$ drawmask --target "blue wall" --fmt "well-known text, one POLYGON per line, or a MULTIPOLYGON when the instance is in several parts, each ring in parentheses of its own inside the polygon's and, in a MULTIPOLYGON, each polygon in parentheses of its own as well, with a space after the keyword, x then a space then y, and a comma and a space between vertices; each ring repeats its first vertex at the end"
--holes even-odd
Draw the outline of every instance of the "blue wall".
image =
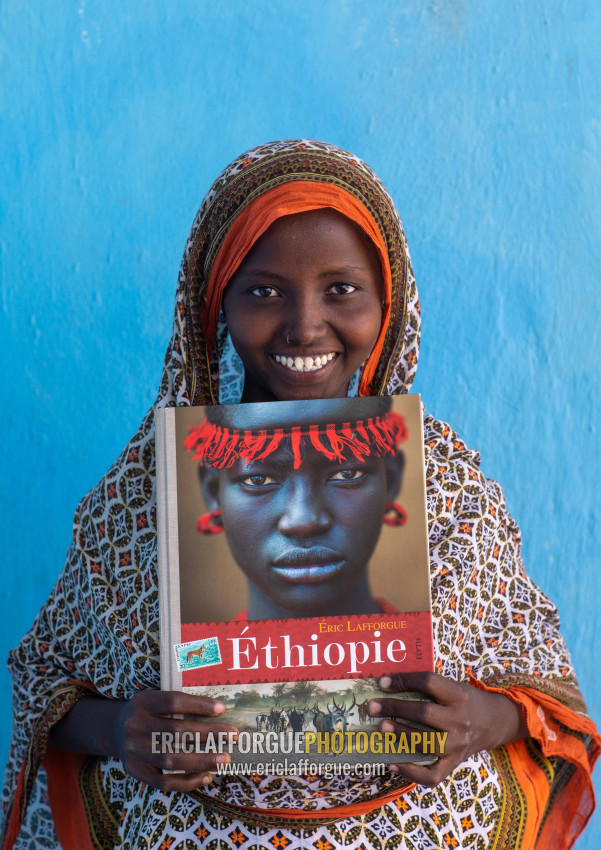
MULTIPOLYGON (((214 176, 239 152, 262 141, 303 135, 330 140, 359 154, 375 167, 390 189, 404 220, 422 299, 424 330, 418 383, 430 411, 451 422, 482 455, 484 471, 503 482, 511 509, 524 531, 527 570, 559 605, 564 629, 592 714, 601 719, 598 657, 600 578, 595 532, 599 527, 599 271, 601 248, 601 6, 594 0, 504 0, 398 0, 367 3, 360 0, 249 3, 238 0, 68 0, 59 4, 4 1, 0 7, 2 345, 5 411, 2 445, 4 569, 1 657, 29 626, 63 564, 74 507, 123 447, 155 395, 171 324, 172 301, 180 257, 194 212, 214 176)), ((10 725, 9 681, 3 670, 0 679, 0 751, 5 757, 10 725)), ((578 848, 598 848, 601 837, 600 814, 578 848)))

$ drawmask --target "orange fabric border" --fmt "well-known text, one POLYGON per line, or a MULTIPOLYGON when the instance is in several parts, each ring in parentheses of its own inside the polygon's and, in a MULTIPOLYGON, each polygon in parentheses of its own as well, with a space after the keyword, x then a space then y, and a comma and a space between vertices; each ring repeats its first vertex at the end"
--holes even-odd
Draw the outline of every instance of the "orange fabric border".
POLYGON ((87 757, 86 755, 72 753, 60 750, 48 742, 46 754, 42 763, 48 777, 48 794, 55 830, 60 844, 63 850, 95 850, 91 838, 87 814, 80 792, 78 779, 82 767, 87 757))
POLYGON ((337 186, 307 181, 293 181, 267 192, 252 202, 240 212, 227 233, 215 259, 210 275, 202 318, 205 330, 207 352, 209 359, 214 345, 219 312, 225 287, 252 246, 274 221, 281 217, 315 209, 331 208, 339 212, 360 226, 376 247, 380 261, 384 284, 384 303, 381 327, 376 343, 364 367, 359 388, 359 396, 369 395, 369 386, 373 378, 382 349, 390 318, 392 290, 392 280, 389 259, 384 240, 374 218, 364 206, 350 194, 337 186))
POLYGON ((23 792, 25 769, 25 762, 21 765, 17 786, 7 827, 6 834, 3 846, 3 850, 12 850, 19 833, 22 820, 21 817, 21 803, 23 792))
MULTIPOLYGON (((70 754, 52 747, 48 739, 49 726, 41 733, 37 730, 46 728, 43 722, 39 722, 34 735, 41 734, 43 738, 40 751, 44 753, 41 761, 48 774, 48 796, 56 832, 62 846, 74 850, 94 850, 87 827, 88 822, 78 784, 79 772, 87 756, 70 754), (80 833, 72 833, 73 843, 63 844, 63 837, 68 835, 64 832, 60 832, 55 810, 62 812, 64 822, 68 823, 72 812, 77 810, 78 799, 86 829, 80 833), (76 809, 68 808, 72 804, 76 809)), ((32 761, 32 745, 21 767, 9 818, 6 824, 2 850, 12 850, 20 831, 23 820, 23 798, 25 790, 27 772, 33 770, 37 773, 39 761, 32 761)), ((63 693, 60 701, 61 709, 64 715, 74 703, 74 698, 65 698, 63 693)), ((92 684, 76 680, 69 680, 68 685, 79 685, 88 692, 97 692, 92 684)), ((75 699, 79 699, 84 693, 80 693, 75 699)), ((56 717, 52 722, 59 722, 56 717)))
POLYGON ((554 804, 543 823, 549 797, 549 783, 542 771, 532 760, 528 754, 525 740, 506 745, 513 770, 527 801, 527 808, 523 847, 536 846, 540 850, 568 850, 582 833, 595 807, 595 795, 592 780, 592 770, 601 751, 601 738, 593 721, 568 708, 557 700, 535 689, 526 687, 510 688, 488 686, 470 676, 470 683, 481 690, 503 694, 521 707, 524 713, 530 734, 538 743, 545 758, 559 757, 571 763, 576 769, 559 799, 554 804), (573 730, 592 737, 593 741, 590 755, 581 739, 562 731, 557 721, 573 730))
MULTIPOLYGON (((402 789, 393 791, 379 797, 364 801, 317 811, 308 811, 297 809, 285 809, 275 808, 263 809, 238 805, 226 802, 226 807, 234 812, 243 812, 251 817, 255 816, 260 821, 261 814, 267 814, 271 817, 279 817, 286 821, 296 820, 301 821, 316 819, 328 819, 336 822, 349 817, 358 817, 371 812, 399 798, 416 787, 417 783, 411 783, 402 789)), ((210 808, 212 798, 205 794, 203 798, 203 804, 210 808)))

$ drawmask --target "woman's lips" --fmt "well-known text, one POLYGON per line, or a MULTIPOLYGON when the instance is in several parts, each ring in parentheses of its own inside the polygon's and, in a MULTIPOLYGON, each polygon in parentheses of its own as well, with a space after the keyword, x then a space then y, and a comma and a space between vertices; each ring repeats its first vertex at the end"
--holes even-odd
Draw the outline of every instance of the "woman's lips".
POLYGON ((272 569, 277 575, 291 582, 298 583, 314 583, 327 580, 337 574, 344 568, 345 558, 340 552, 323 547, 315 547, 310 549, 291 549, 284 553, 272 563, 272 569))
POLYGON ((283 367, 289 371, 294 372, 313 372, 322 370, 337 356, 337 352, 328 352, 328 353, 309 355, 297 355, 295 356, 275 354, 272 355, 273 359, 283 367))

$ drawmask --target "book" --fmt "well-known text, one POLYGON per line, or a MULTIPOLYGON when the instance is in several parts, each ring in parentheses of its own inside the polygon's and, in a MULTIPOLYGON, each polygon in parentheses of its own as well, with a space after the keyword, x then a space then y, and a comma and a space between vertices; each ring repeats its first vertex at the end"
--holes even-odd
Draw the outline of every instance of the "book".
POLYGON ((266 754, 293 763, 303 759, 390 762, 434 760, 377 732, 379 719, 368 715, 368 702, 381 696, 379 677, 403 671, 433 670, 433 659, 422 412, 418 394, 400 396, 171 408, 156 411, 157 491, 162 689, 207 695, 226 704, 226 713, 214 719, 236 725, 240 731, 236 747, 229 746, 233 761, 265 763, 266 754))

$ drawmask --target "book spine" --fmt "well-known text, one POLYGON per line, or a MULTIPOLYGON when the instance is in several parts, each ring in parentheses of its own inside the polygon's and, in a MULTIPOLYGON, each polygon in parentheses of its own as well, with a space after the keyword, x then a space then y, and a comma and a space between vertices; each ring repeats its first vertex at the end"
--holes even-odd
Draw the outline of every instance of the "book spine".
POLYGON ((164 408, 157 410, 155 424, 156 436, 158 563, 160 611, 160 641, 161 689, 166 690, 182 690, 182 677, 176 666, 172 647, 181 641, 180 589, 178 581, 169 581, 169 575, 179 575, 179 554, 175 414, 175 408, 164 408))

